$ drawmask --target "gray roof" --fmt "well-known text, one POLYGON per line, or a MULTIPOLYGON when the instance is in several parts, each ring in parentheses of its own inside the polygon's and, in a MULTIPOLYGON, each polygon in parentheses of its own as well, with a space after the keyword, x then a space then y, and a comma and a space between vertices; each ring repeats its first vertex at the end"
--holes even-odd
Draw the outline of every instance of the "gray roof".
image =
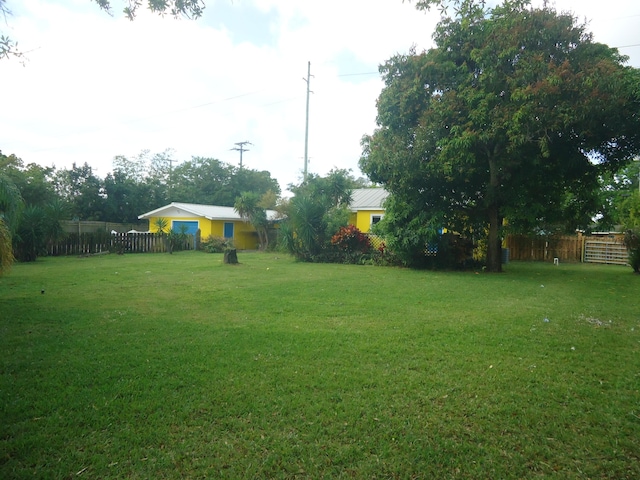
MULTIPOLYGON (((175 218, 178 217, 203 217, 212 220, 226 220, 230 221, 237 220, 243 220, 233 207, 172 202, 172 203, 141 215, 137 218, 142 219, 147 219, 151 217, 159 217, 163 216, 175 218)), ((277 212, 273 210, 266 210, 267 218, 273 221, 277 216, 277 212)))
POLYGON ((384 188, 378 187, 376 188, 365 188, 352 190, 352 199, 349 206, 351 211, 366 210, 384 210, 384 202, 389 194, 384 188))

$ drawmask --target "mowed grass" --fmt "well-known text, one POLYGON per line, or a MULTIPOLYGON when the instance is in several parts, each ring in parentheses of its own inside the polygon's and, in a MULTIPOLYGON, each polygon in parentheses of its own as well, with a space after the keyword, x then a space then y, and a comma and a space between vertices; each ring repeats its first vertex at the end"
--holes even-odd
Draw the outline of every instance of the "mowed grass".
POLYGON ((282 254, 239 253, 240 265, 223 265, 221 256, 182 251, 173 255, 110 255, 81 258, 43 258, 32 264, 16 264, 10 275, 0 278, 0 478, 379 478, 518 478, 640 478, 640 280, 628 267, 510 263, 503 274, 418 271, 394 268, 297 263, 282 254))

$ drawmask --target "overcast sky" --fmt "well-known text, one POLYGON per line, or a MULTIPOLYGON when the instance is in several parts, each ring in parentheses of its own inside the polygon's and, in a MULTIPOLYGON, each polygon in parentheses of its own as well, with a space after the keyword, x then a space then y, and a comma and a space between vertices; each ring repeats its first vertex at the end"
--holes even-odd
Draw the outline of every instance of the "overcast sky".
MULTIPOLYGON (((333 167, 350 169, 359 177, 360 138, 375 129, 376 99, 382 88, 377 66, 396 53, 407 53, 413 44, 420 50, 429 48, 438 13, 427 14, 400 0, 206 0, 205 16, 197 20, 163 18, 142 11, 133 23, 120 14, 124 2, 115 0, 113 18, 89 0, 6 0, 13 14, 0 29, 19 42, 19 48, 27 53, 24 65, 14 60, 0 60, 0 151, 19 156, 24 162, 66 168, 87 162, 101 178, 112 169, 112 158, 117 155, 133 157, 146 148, 155 154, 171 148, 178 163, 199 155, 238 165, 240 152, 232 150, 236 142, 249 141, 242 163, 249 168, 270 171, 284 191, 289 183, 298 183, 303 172, 307 62, 311 62, 311 89, 309 121, 309 171, 324 175, 333 167)), ((579 18, 588 20, 596 41, 614 46, 630 58, 629 64, 640 68, 640 3, 636 0, 556 0, 558 10, 572 10, 579 18)))

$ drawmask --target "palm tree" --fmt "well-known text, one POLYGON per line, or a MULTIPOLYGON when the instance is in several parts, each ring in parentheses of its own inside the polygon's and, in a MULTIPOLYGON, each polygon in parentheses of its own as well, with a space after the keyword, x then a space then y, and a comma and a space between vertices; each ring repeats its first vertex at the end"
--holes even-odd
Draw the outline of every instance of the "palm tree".
POLYGON ((0 216, 11 232, 15 229, 19 220, 19 216, 23 206, 22 198, 19 190, 15 184, 7 177, 0 174, 0 216))
POLYGON ((45 213, 45 235, 47 243, 54 244, 65 237, 66 233, 62 225, 61 221, 68 217, 69 213, 68 204, 59 199, 54 199, 53 201, 46 205, 44 209, 45 213))
POLYGON ((0 275, 9 270, 14 260, 12 243, 12 238, 18 223, 23 204, 19 190, 11 180, 0 174, 0 275))
POLYGON ((154 225, 157 231, 160 235, 164 235, 170 231, 168 219, 161 217, 159 217, 155 220, 154 225))
POLYGON ((154 225, 156 229, 156 233, 162 238, 165 245, 167 251, 172 255, 172 243, 168 237, 171 231, 168 220, 162 217, 158 217, 154 222, 154 225))
POLYGON ((245 192, 235 199, 234 208, 245 222, 249 222, 256 229, 261 250, 268 248, 268 232, 269 222, 266 215, 266 211, 259 205, 261 199, 258 194, 251 192, 245 192))
POLYGON ((13 240, 17 256, 19 260, 28 262, 33 261, 46 250, 46 215, 44 209, 38 206, 27 206, 24 210, 21 216, 20 222, 13 240))
POLYGON ((314 198, 304 195, 297 195, 291 200, 289 211, 290 216, 289 220, 294 240, 294 249, 293 253, 299 257, 306 260, 311 260, 320 253, 326 241, 326 229, 327 225, 325 216, 326 212, 325 205, 314 198))
POLYGON ((0 276, 4 273, 9 271, 14 260, 12 248, 12 237, 7 226, 2 218, 0 218, 0 276))

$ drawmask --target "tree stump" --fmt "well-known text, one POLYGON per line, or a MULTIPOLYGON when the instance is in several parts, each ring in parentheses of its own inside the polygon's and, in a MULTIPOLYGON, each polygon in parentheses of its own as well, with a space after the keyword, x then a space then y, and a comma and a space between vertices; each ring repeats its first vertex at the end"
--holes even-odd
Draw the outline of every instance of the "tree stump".
POLYGON ((226 264, 238 264, 237 251, 236 249, 227 249, 229 250, 225 250, 223 262, 226 264))

